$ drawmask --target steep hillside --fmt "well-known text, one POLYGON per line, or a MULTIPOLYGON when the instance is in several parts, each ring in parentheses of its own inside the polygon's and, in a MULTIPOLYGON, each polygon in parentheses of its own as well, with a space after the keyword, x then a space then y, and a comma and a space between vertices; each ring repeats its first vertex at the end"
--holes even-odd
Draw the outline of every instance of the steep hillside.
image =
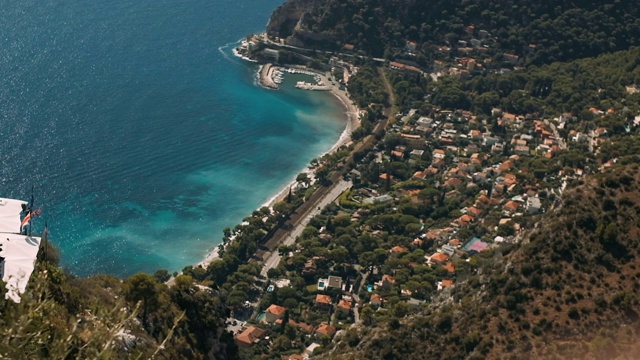
MULTIPOLYGON (((141 358, 172 359, 228 359, 237 357, 237 349, 230 335, 224 331, 225 308, 222 301, 212 289, 196 286, 189 276, 178 276, 175 286, 169 288, 163 282, 169 276, 160 270, 155 276, 139 274, 123 280, 106 275, 83 279, 77 279, 66 274, 50 260, 56 256, 47 256, 48 261, 40 259, 21 302, 17 304, 2 297, 0 304, 0 358, 17 359, 137 359, 141 358)), ((0 284, 0 288, 4 290, 4 284, 0 284)))
POLYGON ((552 1, 496 0, 483 1, 457 0, 452 1, 438 0, 419 1, 413 0, 382 1, 378 0, 290 0, 273 14, 268 31, 272 34, 284 38, 298 45, 305 44, 309 33, 324 35, 327 41, 312 45, 334 48, 350 43, 369 55, 382 56, 387 51, 404 47, 406 41, 418 42, 418 52, 428 52, 427 43, 447 41, 454 46, 461 39, 477 38, 486 43, 496 41, 500 50, 521 55, 528 54, 531 62, 538 64, 594 56, 602 53, 625 49, 639 42, 640 8, 632 2, 612 1, 579 2, 575 1, 559 2, 552 1))
MULTIPOLYGON (((499 107, 507 111, 520 114, 538 114, 542 116, 556 116, 565 112, 570 112, 584 120, 592 120, 596 117, 590 108, 594 108, 624 110, 622 114, 616 114, 624 118, 637 113, 640 96, 635 90, 635 85, 640 83, 640 47, 633 47, 628 50, 567 62, 559 62, 539 67, 532 66, 524 70, 503 73, 485 74, 458 81, 448 81, 433 83, 434 103, 445 108, 466 108, 489 115, 494 107, 499 107), (466 96, 458 97, 454 96, 461 88, 466 96), (634 90, 628 91, 626 86, 631 86, 634 90)), ((624 131, 624 126, 620 124, 617 132, 624 131)))
POLYGON ((283 34, 291 34, 299 28, 298 25, 303 17, 304 17, 316 8, 320 6, 322 0, 307 0, 303 1, 288 1, 274 10, 267 26, 267 32, 275 36, 286 36, 283 34))
POLYGON ((639 349, 638 336, 640 326, 640 165, 617 166, 602 174, 590 178, 566 191, 554 210, 545 215, 521 244, 477 256, 464 281, 459 281, 455 288, 440 295, 420 315, 348 331, 327 358, 338 359, 442 359, 614 359, 636 359, 639 349))

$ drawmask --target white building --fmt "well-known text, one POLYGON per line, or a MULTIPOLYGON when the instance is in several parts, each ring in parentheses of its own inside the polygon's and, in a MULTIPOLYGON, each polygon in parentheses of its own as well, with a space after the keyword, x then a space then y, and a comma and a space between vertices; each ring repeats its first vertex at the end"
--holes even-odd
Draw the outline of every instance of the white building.
POLYGON ((18 303, 21 301, 20 296, 25 290, 29 279, 34 269, 36 259, 40 245, 40 238, 32 236, 24 235, 20 235, 20 214, 22 210, 22 205, 27 203, 20 200, 0 198, 0 274, 3 280, 6 284, 6 298, 18 303))

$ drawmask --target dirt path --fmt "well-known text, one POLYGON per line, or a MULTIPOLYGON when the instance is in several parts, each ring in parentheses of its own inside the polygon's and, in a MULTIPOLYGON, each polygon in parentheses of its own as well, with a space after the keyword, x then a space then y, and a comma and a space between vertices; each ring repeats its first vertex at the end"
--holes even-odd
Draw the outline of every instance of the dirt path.
POLYGON ((383 67, 378 67, 378 72, 383 81, 386 90, 389 95, 390 107, 385 109, 385 114, 392 125, 395 118, 395 114, 397 113, 395 92, 386 75, 383 67))

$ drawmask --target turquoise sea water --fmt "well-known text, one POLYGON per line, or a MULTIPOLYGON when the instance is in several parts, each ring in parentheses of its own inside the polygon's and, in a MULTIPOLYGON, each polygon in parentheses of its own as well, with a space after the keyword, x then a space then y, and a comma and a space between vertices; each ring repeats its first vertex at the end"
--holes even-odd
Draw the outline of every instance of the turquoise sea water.
POLYGON ((48 222, 52 240, 61 249, 63 265, 78 276, 106 273, 122 276, 165 268, 172 271, 200 261, 207 251, 219 244, 223 228, 237 223, 289 182, 311 159, 330 148, 344 128, 344 110, 330 94, 298 91, 287 85, 282 91, 271 91, 255 86, 255 67, 232 56, 229 45, 250 33, 263 31, 271 11, 282 2, 275 0, 208 1, 200 0, 178 1, 140 0, 106 1, 69 1, 27 0, 3 3, 0 12, 0 197, 29 198, 32 184, 36 191, 36 203, 43 211, 36 228, 48 222))

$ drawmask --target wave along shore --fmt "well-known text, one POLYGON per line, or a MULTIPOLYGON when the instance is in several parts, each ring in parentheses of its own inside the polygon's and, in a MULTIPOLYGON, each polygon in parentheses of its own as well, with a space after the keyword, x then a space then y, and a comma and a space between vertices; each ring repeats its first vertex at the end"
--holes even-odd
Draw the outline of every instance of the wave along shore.
MULTIPOLYGON (((352 132, 360 126, 360 110, 350 99, 347 92, 329 81, 326 74, 312 69, 304 68, 304 70, 320 77, 325 84, 328 84, 329 90, 345 107, 347 119, 345 128, 335 144, 327 151, 318 155, 320 157, 336 151, 342 146, 349 143, 352 132)), ((297 184, 294 178, 258 208, 265 207, 272 208, 274 204, 284 199, 287 195, 290 188, 297 184)), ((214 247, 211 251, 207 253, 204 259, 196 265, 205 268, 212 262, 220 258, 218 245, 214 247)), ((262 75, 278 69, 278 67, 268 64, 259 67, 257 71, 258 82, 262 87, 262 75), (264 71, 266 65, 268 70, 264 71)), ((306 167, 300 171, 305 172, 312 176, 314 172, 306 167)), ((234 55, 244 59, 246 58, 238 54, 234 50, 234 55)), ((273 87, 269 86, 267 88, 273 89, 273 87)), ((298 90, 302 92, 308 90, 298 90)))

